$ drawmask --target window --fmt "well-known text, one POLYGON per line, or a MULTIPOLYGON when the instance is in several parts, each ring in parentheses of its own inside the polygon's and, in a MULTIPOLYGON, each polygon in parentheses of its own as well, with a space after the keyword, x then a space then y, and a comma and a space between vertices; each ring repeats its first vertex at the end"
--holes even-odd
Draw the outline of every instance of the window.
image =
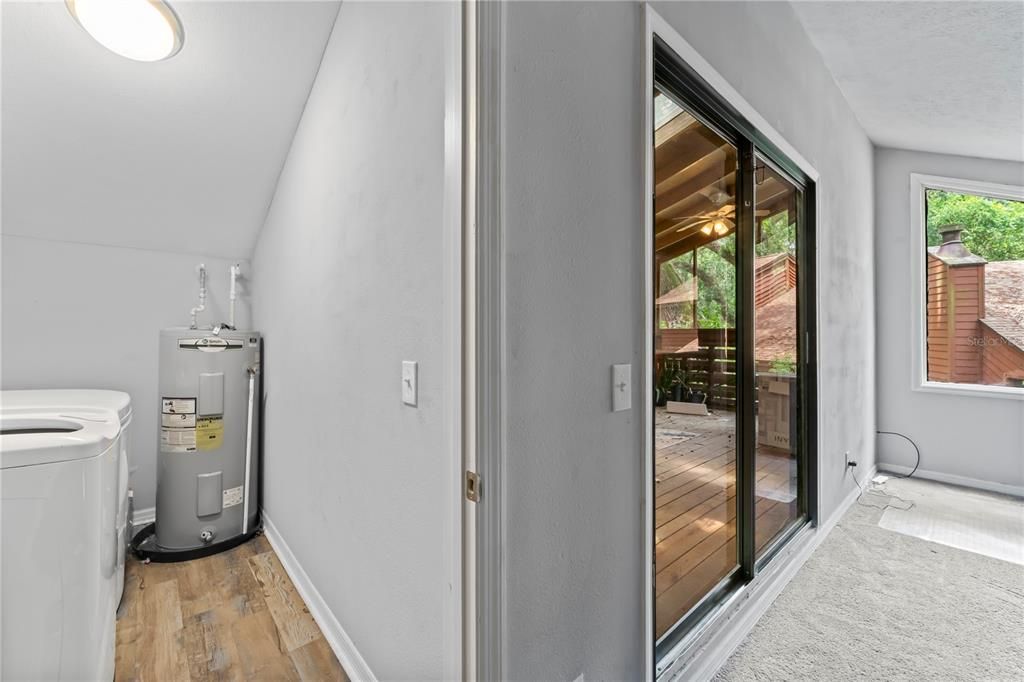
POLYGON ((1024 395, 1024 188, 915 175, 912 179, 913 225, 922 265, 914 276, 922 294, 923 324, 914 341, 921 371, 920 388, 947 390, 980 390, 998 395, 1024 395))

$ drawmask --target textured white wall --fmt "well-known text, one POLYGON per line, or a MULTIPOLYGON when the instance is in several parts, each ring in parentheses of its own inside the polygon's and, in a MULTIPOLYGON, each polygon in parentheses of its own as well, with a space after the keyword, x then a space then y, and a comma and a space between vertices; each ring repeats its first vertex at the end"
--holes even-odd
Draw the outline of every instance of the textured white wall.
POLYGON ((446 315, 458 307, 445 297, 449 271, 442 217, 444 184, 444 49, 458 34, 452 32, 452 6, 442 3, 374 3, 344 2, 255 250, 255 318, 266 339, 264 505, 268 514, 370 668, 381 680, 429 680, 444 676, 444 616, 451 597, 449 544, 453 444, 447 437, 445 422, 453 398, 446 385, 452 368, 447 364, 446 315), (419 407, 401 404, 401 361, 419 361, 419 407))
MULTIPOLYGON (((137 511, 155 505, 158 396, 158 337, 161 327, 188 325, 190 309, 197 304, 198 280, 194 267, 205 262, 208 272, 207 310, 199 317, 200 324, 226 320, 230 264, 241 262, 245 274, 249 263, 205 256, 47 240, 4 234, 0 237, 0 325, 0 378, 4 389, 33 388, 98 388, 122 390, 130 393, 134 409, 130 458, 137 511)), ((249 300, 243 286, 236 308, 236 323, 243 327, 249 324, 249 300)))
MULTIPOLYGON (((876 231, 875 250, 877 286, 878 428, 904 433, 914 439, 922 451, 921 467, 923 471, 1024 488, 1024 400, 971 396, 942 395, 911 390, 912 364, 909 360, 912 316, 916 314, 910 291, 910 173, 917 173, 1006 184, 1024 185, 1024 163, 877 148, 875 159, 876 231)), ((915 457, 912 446, 893 436, 878 437, 879 466, 890 464, 913 466, 915 457)))
MULTIPOLYGON (((127 390, 134 400, 133 457, 136 509, 152 507, 155 501, 157 334, 161 327, 185 324, 196 297, 195 265, 205 261, 210 269, 211 300, 218 318, 225 318, 229 263, 248 260, 339 4, 335 2, 175 2, 186 30, 186 45, 173 59, 155 63, 132 62, 103 48, 78 26, 62 2, 17 2, 2 4, 2 75, 3 387, 103 387, 127 390)), ((238 319, 248 321, 247 301, 240 302, 238 319)))
POLYGON ((106 50, 77 25, 63 2, 2 2, 3 213, 4 233, 124 247, 210 254, 226 258, 246 257, 251 253, 338 7, 338 2, 272 1, 182 1, 172 3, 183 24, 186 38, 182 50, 170 60, 148 63, 129 60, 106 50))
MULTIPOLYGON (((643 346, 642 167, 642 6, 634 3, 510 3, 507 20, 505 178, 507 310, 507 662, 509 679, 627 679, 639 679, 643 669, 643 620, 642 395, 634 393, 632 412, 609 412, 609 364, 632 361, 639 377, 643 346)), ((850 450, 866 470, 873 464, 875 416, 872 147, 787 3, 686 3, 657 4, 656 8, 819 172, 820 385, 821 497, 826 518, 855 486, 845 472, 843 451, 850 450)))

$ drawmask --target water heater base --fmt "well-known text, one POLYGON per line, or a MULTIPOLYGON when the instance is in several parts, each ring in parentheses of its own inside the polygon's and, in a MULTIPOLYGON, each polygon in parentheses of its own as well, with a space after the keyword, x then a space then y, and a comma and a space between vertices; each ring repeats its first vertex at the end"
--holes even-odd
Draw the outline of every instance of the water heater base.
POLYGON ((157 545, 155 535, 155 523, 146 524, 133 538, 131 544, 131 549, 134 555, 140 560, 161 563, 169 563, 185 561, 206 557, 237 547, 262 533, 262 522, 258 521, 254 529, 245 534, 241 534, 215 543, 191 549, 167 549, 157 545))

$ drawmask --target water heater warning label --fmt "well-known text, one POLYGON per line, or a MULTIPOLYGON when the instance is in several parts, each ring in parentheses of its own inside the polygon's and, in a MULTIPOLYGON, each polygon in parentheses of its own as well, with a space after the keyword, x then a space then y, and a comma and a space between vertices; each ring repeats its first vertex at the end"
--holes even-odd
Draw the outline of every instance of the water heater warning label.
POLYGON ((163 397, 161 403, 161 450, 168 452, 194 452, 197 448, 196 398, 163 397))
POLYGON ((162 427, 171 428, 194 428, 196 424, 196 418, 195 414, 161 414, 161 423, 162 427))
POLYGON ((243 486, 238 486, 233 488, 223 490, 222 507, 226 508, 228 507, 235 506, 242 503, 243 497, 243 486))
POLYGON ((165 428, 161 428, 161 445, 163 450, 171 452, 191 452, 196 450, 196 431, 192 428, 185 429, 165 428))
POLYGON ((168 398, 166 397, 162 399, 162 414, 177 414, 186 413, 195 414, 196 410, 196 398, 168 398))
POLYGON ((195 431, 195 440, 198 450, 214 450, 220 448, 223 442, 224 430, 223 416, 217 416, 215 417, 203 417, 196 420, 195 431))

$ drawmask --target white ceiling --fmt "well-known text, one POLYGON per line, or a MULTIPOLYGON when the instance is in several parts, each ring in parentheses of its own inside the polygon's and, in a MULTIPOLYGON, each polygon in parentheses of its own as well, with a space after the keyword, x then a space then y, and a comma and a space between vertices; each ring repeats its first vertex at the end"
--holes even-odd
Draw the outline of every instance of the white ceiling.
POLYGON ((958 2, 793 2, 794 9, 869 137, 880 146, 999 159, 1024 160, 1024 2, 981 2, 970 0, 958 2))
POLYGON ((51 239, 234 257, 250 256, 339 7, 337 2, 171 2, 186 31, 183 50, 166 62, 136 63, 111 53, 91 39, 70 16, 63 1, 2 3, 2 232, 51 239))

